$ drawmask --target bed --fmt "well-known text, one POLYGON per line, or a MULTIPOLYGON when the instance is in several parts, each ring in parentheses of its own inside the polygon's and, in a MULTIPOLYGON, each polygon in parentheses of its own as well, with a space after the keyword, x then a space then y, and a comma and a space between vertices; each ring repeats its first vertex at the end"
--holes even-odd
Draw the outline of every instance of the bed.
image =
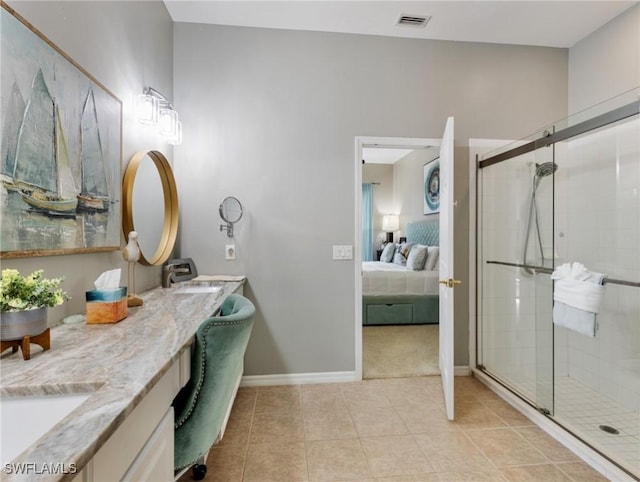
MULTIPOLYGON (((435 269, 414 271, 394 262, 381 262, 363 262, 363 325, 439 324, 439 271, 435 269)), ((439 220, 429 220, 415 223, 409 223, 406 230, 407 242, 434 247, 439 246, 439 220)))

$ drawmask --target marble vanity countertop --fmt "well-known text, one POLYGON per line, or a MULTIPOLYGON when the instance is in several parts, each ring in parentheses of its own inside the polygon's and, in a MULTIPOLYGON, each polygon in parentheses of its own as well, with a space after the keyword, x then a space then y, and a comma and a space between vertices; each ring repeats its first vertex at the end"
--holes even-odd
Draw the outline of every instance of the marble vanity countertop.
MULTIPOLYGON (((31 360, 23 361, 21 350, 14 354, 6 350, 0 359, 0 396, 4 398, 24 396, 75 393, 89 393, 90 397, 31 446, 17 457, 12 463, 60 463, 66 466, 74 464, 79 472, 173 364, 190 344, 199 325, 219 308, 225 298, 243 285, 243 281, 216 282, 222 289, 214 293, 178 293, 179 287, 153 289, 141 295, 145 305, 129 309, 127 318, 115 324, 61 324, 51 329, 51 350, 44 352, 33 344, 31 360)), ((41 481, 72 480, 76 474, 7 475, 3 466, 0 470, 0 479, 9 481, 20 480, 36 480, 41 481)))

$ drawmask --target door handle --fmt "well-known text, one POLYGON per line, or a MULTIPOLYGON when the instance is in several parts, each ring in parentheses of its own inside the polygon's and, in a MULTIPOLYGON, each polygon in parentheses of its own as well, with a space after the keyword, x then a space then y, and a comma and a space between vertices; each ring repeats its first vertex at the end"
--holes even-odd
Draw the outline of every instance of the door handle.
POLYGON ((459 280, 458 280, 450 278, 449 279, 439 280, 439 284, 441 284, 445 285, 450 288, 453 288, 455 284, 456 285, 460 285, 462 282, 459 280))

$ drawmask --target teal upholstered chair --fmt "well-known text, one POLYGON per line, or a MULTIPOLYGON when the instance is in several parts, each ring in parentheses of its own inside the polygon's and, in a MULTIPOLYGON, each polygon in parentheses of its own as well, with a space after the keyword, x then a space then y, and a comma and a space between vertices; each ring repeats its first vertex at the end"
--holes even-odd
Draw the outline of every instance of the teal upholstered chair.
POLYGON ((174 400, 175 422, 174 467, 177 472, 192 466, 194 479, 202 479, 206 472, 204 457, 214 443, 219 440, 242 375, 245 350, 252 330, 255 307, 248 299, 239 295, 231 294, 223 302, 219 316, 209 318, 203 322, 197 330, 191 363, 191 379, 174 400))

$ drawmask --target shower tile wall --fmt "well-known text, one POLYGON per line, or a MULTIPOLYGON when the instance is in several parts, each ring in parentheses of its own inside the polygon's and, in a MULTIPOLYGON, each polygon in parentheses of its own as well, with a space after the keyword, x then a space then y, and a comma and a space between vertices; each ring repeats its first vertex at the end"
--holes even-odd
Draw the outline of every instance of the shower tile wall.
MULTIPOLYGON (((555 235, 556 263, 579 261, 592 271, 606 273, 609 277, 634 281, 640 281, 640 122, 636 119, 570 141, 556 150, 556 158, 560 167, 555 176, 555 235)), ((555 329, 555 372, 558 377, 564 376, 580 382, 604 396, 635 412, 640 412, 640 288, 607 284, 598 320, 599 328, 596 338, 591 338, 560 328, 555 329)))

